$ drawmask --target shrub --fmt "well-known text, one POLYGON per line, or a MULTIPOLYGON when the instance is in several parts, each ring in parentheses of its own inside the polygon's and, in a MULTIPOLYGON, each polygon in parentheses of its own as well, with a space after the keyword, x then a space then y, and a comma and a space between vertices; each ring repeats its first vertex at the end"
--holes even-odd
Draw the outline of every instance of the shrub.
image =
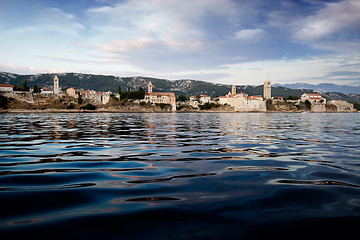
POLYGON ((161 109, 170 108, 171 108, 171 105, 170 104, 162 103, 156 103, 155 105, 161 108, 161 109))
POLYGON ((97 107, 91 104, 87 104, 87 105, 80 107, 80 109, 89 110, 96 110, 97 108, 97 107))
POLYGON ((210 110, 212 108, 216 107, 216 108, 220 106, 219 104, 211 103, 206 103, 203 105, 199 105, 199 108, 202 110, 210 110))

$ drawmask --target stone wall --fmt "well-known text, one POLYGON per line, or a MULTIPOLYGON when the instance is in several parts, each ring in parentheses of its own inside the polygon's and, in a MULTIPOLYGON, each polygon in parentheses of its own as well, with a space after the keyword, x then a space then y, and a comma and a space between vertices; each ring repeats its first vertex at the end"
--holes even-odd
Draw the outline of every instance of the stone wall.
POLYGON ((33 93, 31 92, 15 91, 13 92, 2 92, 1 94, 6 97, 11 98, 13 98, 20 101, 24 101, 29 103, 33 103, 34 101, 33 93))
POLYGON ((325 104, 312 104, 311 107, 311 111, 314 112, 326 112, 326 109, 325 104))

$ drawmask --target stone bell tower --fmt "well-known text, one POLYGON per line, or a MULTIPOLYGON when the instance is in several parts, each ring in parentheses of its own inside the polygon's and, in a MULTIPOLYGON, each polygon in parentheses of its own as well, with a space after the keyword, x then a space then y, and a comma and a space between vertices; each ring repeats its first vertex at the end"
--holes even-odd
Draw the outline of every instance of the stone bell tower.
POLYGON ((58 95, 60 94, 59 79, 57 75, 55 75, 55 77, 53 79, 54 83, 53 86, 54 84, 53 91, 54 95, 58 95))
POLYGON ((264 82, 263 93, 263 98, 266 99, 271 99, 271 81, 269 80, 269 76, 267 75, 268 78, 267 81, 264 82))
POLYGON ((153 85, 152 86, 151 80, 148 84, 148 94, 151 94, 152 93, 152 89, 153 85))
POLYGON ((234 84, 232 87, 232 92, 231 93, 232 95, 236 95, 236 87, 234 84))

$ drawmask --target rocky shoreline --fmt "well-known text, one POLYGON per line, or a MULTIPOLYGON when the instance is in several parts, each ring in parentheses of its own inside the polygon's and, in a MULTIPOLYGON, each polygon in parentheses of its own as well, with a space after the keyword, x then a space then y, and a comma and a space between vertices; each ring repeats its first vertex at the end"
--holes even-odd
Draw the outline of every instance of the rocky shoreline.
MULTIPOLYGON (((257 111, 249 112, 238 112, 234 111, 214 110, 195 110, 195 109, 184 111, 176 111, 176 112, 164 110, 152 110, 148 109, 138 110, 114 109, 98 109, 94 110, 72 109, 7 109, 5 110, 0 110, 0 113, 306 113, 303 111, 277 111, 255 112, 257 111)), ((320 112, 323 113, 348 113, 346 112, 320 112)))

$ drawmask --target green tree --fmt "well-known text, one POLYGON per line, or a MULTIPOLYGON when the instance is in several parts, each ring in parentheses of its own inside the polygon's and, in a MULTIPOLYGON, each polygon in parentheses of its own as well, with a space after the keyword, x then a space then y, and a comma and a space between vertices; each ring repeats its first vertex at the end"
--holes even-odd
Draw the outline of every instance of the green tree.
POLYGON ((78 92, 78 104, 82 104, 83 102, 82 96, 80 92, 78 92))
POLYGON ((306 100, 305 103, 307 109, 311 109, 311 102, 308 100, 306 100))
POLYGON ((89 103, 90 104, 88 104, 84 106, 80 107, 80 109, 89 110, 96 110, 97 108, 97 107, 89 103))
POLYGON ((145 92, 143 88, 141 86, 138 91, 138 99, 144 99, 145 95, 145 92))
POLYGON ((184 102, 189 99, 184 95, 179 95, 176 100, 177 101, 182 102, 184 102))
POLYGON ((27 81, 26 79, 23 85, 23 91, 29 91, 30 89, 27 83, 27 81))
POLYGON ((33 90, 34 93, 41 93, 41 88, 36 85, 34 85, 33 90))

